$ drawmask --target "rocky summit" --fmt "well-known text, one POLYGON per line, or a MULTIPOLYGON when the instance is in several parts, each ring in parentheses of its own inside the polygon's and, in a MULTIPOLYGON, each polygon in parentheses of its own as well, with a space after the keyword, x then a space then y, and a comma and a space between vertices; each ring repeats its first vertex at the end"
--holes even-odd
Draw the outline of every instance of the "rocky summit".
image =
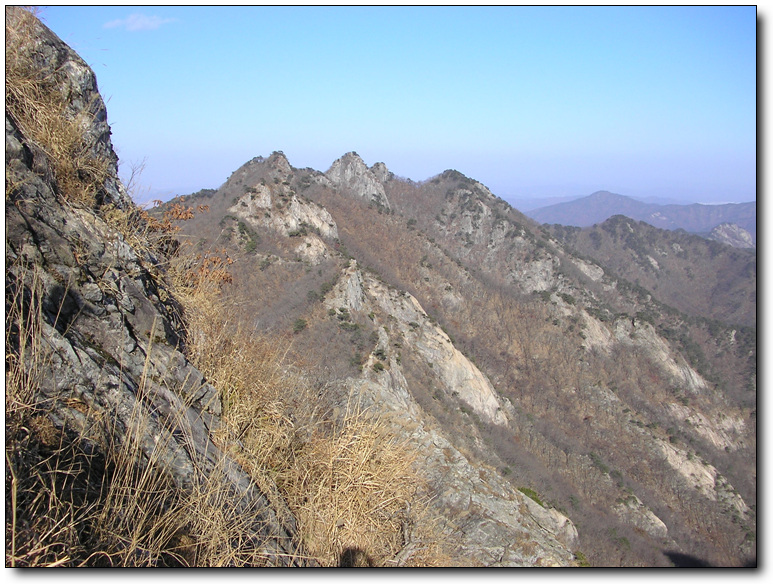
MULTIPOLYGON (((137 208, 118 178, 105 107, 89 66, 26 10, 6 8, 6 528, 7 566, 405 566, 548 567, 750 566, 756 564, 756 257, 753 252, 616 217, 589 229, 538 225, 472 178, 450 169, 419 183, 395 175, 381 161, 369 167, 355 151, 345 154, 324 171, 294 168, 282 151, 255 157, 234 171, 219 188, 181 196, 150 210, 137 208), (685 295, 703 282, 707 292, 685 295)), ((732 237, 731 227, 722 227, 716 237, 732 237)))

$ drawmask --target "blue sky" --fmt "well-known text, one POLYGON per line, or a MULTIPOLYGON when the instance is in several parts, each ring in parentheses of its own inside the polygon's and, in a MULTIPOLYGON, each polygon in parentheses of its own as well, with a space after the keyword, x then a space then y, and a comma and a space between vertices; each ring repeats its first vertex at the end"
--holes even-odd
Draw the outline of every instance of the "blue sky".
POLYGON ((124 173, 145 159, 140 196, 167 197, 220 186, 234 170, 253 157, 282 149, 293 166, 326 170, 336 158, 355 149, 369 166, 381 160, 398 175, 421 181, 452 167, 486 184, 500 197, 586 194, 603 189, 633 196, 656 196, 705 202, 756 200, 756 12, 754 7, 225 7, 54 7, 43 8, 42 20, 85 59, 96 72, 124 173))

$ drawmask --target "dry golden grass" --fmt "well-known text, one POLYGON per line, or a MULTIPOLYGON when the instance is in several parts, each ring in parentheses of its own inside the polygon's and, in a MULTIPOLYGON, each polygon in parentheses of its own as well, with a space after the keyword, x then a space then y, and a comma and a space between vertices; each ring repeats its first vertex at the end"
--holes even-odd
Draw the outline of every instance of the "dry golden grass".
POLYGON ((404 529, 416 518, 411 516, 411 502, 418 498, 416 491, 420 484, 412 468, 413 458, 407 446, 392 439, 388 428, 377 420, 369 419, 366 414, 356 410, 346 412, 341 424, 329 429, 321 428, 315 431, 306 447, 296 455, 296 462, 279 474, 279 481, 298 520, 309 552, 326 566, 341 562, 348 550, 360 550, 372 565, 383 565, 397 554, 404 545, 404 529))
POLYGON ((221 439, 260 486, 273 482, 295 516, 305 552, 325 566, 349 565, 448 565, 449 558, 443 554, 424 492, 423 483, 415 470, 416 451, 404 440, 399 439, 386 421, 359 407, 353 397, 344 410, 334 416, 324 394, 286 360, 290 339, 265 339, 241 326, 227 296, 220 291, 219 281, 198 281, 196 285, 177 290, 185 308, 189 357, 222 394, 225 428, 221 439))
MULTIPOLYGON (((115 419, 71 398, 61 405, 41 398, 38 387, 42 375, 50 375, 52 365, 44 348, 44 324, 41 308, 41 277, 39 268, 25 268, 18 262, 7 269, 5 468, 6 472, 6 566, 256 566, 268 564, 268 556, 260 541, 244 541, 252 518, 238 511, 238 501, 220 465, 208 474, 197 476, 191 489, 180 489, 160 468, 159 461, 172 434, 164 431, 150 454, 142 446, 150 416, 139 398, 135 403, 125 433, 114 431, 115 419), (88 432, 54 426, 51 414, 64 405, 76 409, 86 416, 88 432)), ((178 419, 169 421, 172 427, 186 427, 182 409, 178 419)))
MULTIPOLYGON (((244 330, 223 287, 225 281, 219 270, 202 271, 196 259, 175 259, 167 274, 176 279, 176 295, 184 305, 188 355, 221 393, 224 425, 217 442, 246 469, 260 490, 281 509, 286 502, 296 520, 304 553, 324 565, 447 565, 421 485, 414 469, 415 452, 381 419, 360 408, 354 399, 339 416, 332 416, 330 405, 303 373, 286 360, 288 339, 263 339, 244 330)), ((59 405, 39 400, 38 381, 52 369, 44 346, 41 271, 18 264, 7 265, 6 376, 6 412, 7 566, 254 566, 269 563, 263 547, 244 538, 252 518, 240 512, 222 468, 196 478, 192 489, 180 490, 159 468, 158 460, 170 435, 164 435, 150 455, 141 448, 148 413, 138 399, 124 440, 115 441, 110 417, 79 402, 66 404, 85 414, 92 429, 88 436, 53 426, 50 415, 59 405), (100 445, 97 455, 86 441, 100 445)))
POLYGON ((69 111, 70 97, 64 94, 53 76, 45 73, 35 64, 35 29, 38 25, 34 13, 17 7, 6 7, 5 41, 6 69, 6 112, 14 119, 27 140, 31 142, 45 154, 50 162, 59 193, 68 202, 88 206, 93 205, 98 192, 103 186, 109 170, 109 164, 106 159, 93 156, 90 152, 90 146, 84 138, 85 130, 93 120, 90 104, 75 116, 69 111))

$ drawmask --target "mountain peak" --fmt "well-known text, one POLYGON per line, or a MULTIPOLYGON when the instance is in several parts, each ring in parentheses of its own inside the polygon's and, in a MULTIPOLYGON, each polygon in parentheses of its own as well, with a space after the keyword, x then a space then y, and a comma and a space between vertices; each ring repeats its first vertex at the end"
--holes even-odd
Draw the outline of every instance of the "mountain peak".
POLYGON ((359 165, 366 166, 364 162, 360 156, 356 151, 351 151, 346 153, 338 159, 342 162, 359 165))
POLYGON ((681 227, 691 233, 706 234, 721 223, 734 223, 749 233, 754 242, 756 238, 756 204, 752 203, 713 205, 692 204, 688 205, 662 205, 643 202, 630 197, 605 191, 598 191, 588 196, 570 201, 530 210, 526 214, 540 223, 558 224, 585 227, 600 223, 615 215, 623 215, 638 221, 644 221, 656 227, 673 230, 681 227))
POLYGON ((459 171, 454 169, 448 169, 441 173, 440 177, 451 180, 456 180, 462 182, 469 182, 473 179, 471 179, 459 171))
POLYGON ((371 170, 356 152, 353 151, 345 154, 334 162, 325 174, 333 184, 347 192, 375 203, 379 207, 390 209, 391 207, 386 195, 383 184, 385 178, 388 178, 388 171, 384 163, 376 163, 371 170))
POLYGON ((269 167, 280 171, 284 173, 288 173, 291 172, 292 168, 285 154, 281 151, 274 151, 269 157, 266 161, 266 163, 269 167))
POLYGON ((387 182, 391 178, 393 173, 390 172, 384 162, 376 162, 370 169, 371 171, 378 180, 383 183, 387 182))
POLYGON ((598 200, 626 200, 631 198, 629 197, 604 190, 601 190, 595 192, 588 196, 589 199, 598 200))

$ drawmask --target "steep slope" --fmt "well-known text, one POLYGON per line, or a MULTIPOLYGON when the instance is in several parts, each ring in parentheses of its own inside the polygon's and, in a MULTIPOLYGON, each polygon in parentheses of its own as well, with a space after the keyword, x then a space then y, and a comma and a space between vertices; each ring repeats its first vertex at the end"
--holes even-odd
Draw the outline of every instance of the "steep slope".
MULTIPOLYGON (((200 193, 180 200, 186 205, 210 204, 211 209, 248 209, 255 184, 268 184, 273 208, 254 224, 289 210, 292 197, 316 210, 332 226, 327 236, 308 225, 280 234, 267 228, 246 239, 238 221, 248 225, 248 214, 234 221, 212 211, 183 226, 201 251, 223 246, 236 261, 234 291, 244 318, 266 330, 292 335, 294 357, 313 367, 324 391, 340 394, 340 404, 353 397, 393 412, 396 425, 424 452, 423 474, 440 494, 435 502, 461 557, 492 565, 499 561, 485 560, 494 542, 517 537, 516 525, 530 525, 530 516, 548 528, 550 539, 537 543, 542 562, 556 562, 569 544, 596 565, 669 565, 688 555, 718 565, 739 565, 754 557, 756 481, 756 347, 753 333, 695 321, 653 298, 646 290, 614 277, 593 261, 581 257, 474 181, 452 170, 420 183, 394 177, 381 163, 369 168, 351 152, 335 163, 327 173, 290 167, 282 154, 275 153, 267 159, 255 159, 236 171, 216 193, 200 193), (485 505, 469 473, 478 471, 495 490, 485 505), (318 245, 308 235, 317 236, 325 251, 306 257, 301 253, 318 245), (533 514, 540 509, 559 513, 550 524, 533 514), (577 525, 577 540, 567 537, 572 530, 561 513, 577 525), (508 500, 521 501, 520 514, 508 509, 508 500), (468 479, 448 482, 458 471, 468 479), (427 443, 428 427, 439 436, 427 443), (384 189, 374 191, 374 178, 384 189)), ((521 549, 507 551, 509 565, 532 565, 537 559, 521 549)))
POLYGON ((268 489, 261 490, 215 436, 222 426, 220 396, 184 356, 185 336, 179 318, 179 308, 160 272, 171 241, 160 233, 156 239, 119 181, 105 108, 92 70, 67 46, 27 11, 6 8, 6 451, 6 519, 6 565, 186 565, 182 541, 187 538, 189 551, 196 549, 197 530, 209 521, 210 535, 237 552, 224 553, 219 559, 231 565, 307 565, 288 506, 268 489), (230 521, 235 531, 214 532, 218 514, 230 521), (195 500, 198 520, 184 511, 195 500))
POLYGON ((187 205, 208 201, 211 211, 184 224, 182 234, 217 234, 200 248, 223 247, 235 258, 233 293, 238 299, 240 316, 275 334, 293 330, 293 358, 313 368, 321 391, 339 404, 334 410, 342 414, 353 401, 390 419, 397 437, 408 440, 422 454, 415 466, 432 491, 434 508, 455 562, 464 565, 572 565, 577 533, 569 520, 557 511, 544 509, 503 479, 492 469, 464 452, 464 445, 451 439, 436 417, 424 413, 423 394, 417 398, 418 379, 433 389, 454 419, 479 420, 481 424, 506 425, 508 405, 500 399, 486 376, 454 346, 450 339, 410 293, 392 287, 372 269, 364 268, 346 252, 339 216, 320 203, 326 194, 382 217, 389 216, 389 199, 362 196, 361 185, 371 192, 372 171, 350 153, 332 169, 355 167, 345 188, 351 198, 335 195, 336 184, 320 172, 306 170, 283 174, 287 159, 279 152, 265 159, 255 159, 235 172, 216 194, 193 195, 181 201, 187 205), (285 225, 300 207, 309 211, 295 229, 274 229, 271 225, 285 225), (257 231, 254 238, 246 240, 238 222, 257 231), (223 209, 226 213, 220 217, 211 210, 223 209))
POLYGON ((658 300, 694 317, 712 318, 731 325, 756 327, 756 254, 752 251, 737 249, 682 232, 661 230, 622 216, 615 216, 596 226, 583 229, 553 225, 547 228, 552 235, 585 256, 591 258, 618 276, 645 288, 658 300))
MULTIPOLYGON (((504 395, 517 393, 513 403, 530 403, 532 415, 554 419, 542 426, 544 434, 575 436, 579 430, 554 413, 599 399, 610 389, 627 405, 621 409, 651 415, 650 428, 663 424, 672 443, 679 439, 673 433, 684 430, 684 421, 657 412, 667 400, 701 410, 706 407, 720 427, 730 402, 737 404, 736 422, 746 428, 732 440, 745 451, 754 441, 754 425, 746 426, 745 417, 754 415, 754 332, 721 327, 711 331, 653 300, 647 291, 609 278, 599 266, 573 255, 544 233, 529 228, 523 217, 492 196, 483 186, 450 170, 421 185, 395 184, 386 191, 398 212, 401 201, 421 229, 448 254, 461 262, 480 281, 487 284, 485 294, 473 293, 442 322, 454 338, 465 343, 493 380, 510 379, 496 388, 504 395), (522 297, 523 293, 537 294, 555 307, 547 314, 525 319, 535 308, 522 297), (618 359, 626 359, 630 356, 628 375, 620 376, 618 359), (667 390, 671 398, 653 395, 653 384, 667 390), (643 383, 644 370, 652 377, 654 364, 660 372, 643 383), (557 330, 551 331, 539 322, 550 322, 557 330)), ((599 441, 598 427, 585 447, 596 444, 602 452, 619 452, 627 440, 611 420, 625 416, 611 415, 608 437, 599 441), (616 433, 618 443, 606 442, 616 433)), ((600 417, 610 416, 608 407, 600 402, 582 417, 581 423, 605 426, 600 417)), ((622 460, 622 476, 636 476, 638 470, 622 460)), ((743 474, 734 476, 734 484, 747 482, 743 474)), ((632 457, 648 458, 649 454, 629 452, 632 457)), ((649 438, 641 436, 636 439, 645 444, 649 438)), ((572 450, 561 444, 565 456, 572 450)), ((586 451, 592 460, 599 453, 586 451)), ((687 439, 692 447, 697 437, 687 439)), ((652 460, 651 469, 659 464, 652 460)))
POLYGON ((571 201, 527 211, 527 215, 540 223, 557 224, 570 226, 587 227, 600 223, 615 215, 622 215, 640 221, 644 221, 658 228, 672 230, 683 229, 691 233, 706 235, 721 223, 732 223, 750 234, 753 242, 756 242, 756 202, 716 205, 693 204, 689 205, 663 205, 644 203, 628 197, 604 191, 599 191, 589 196, 571 201))

